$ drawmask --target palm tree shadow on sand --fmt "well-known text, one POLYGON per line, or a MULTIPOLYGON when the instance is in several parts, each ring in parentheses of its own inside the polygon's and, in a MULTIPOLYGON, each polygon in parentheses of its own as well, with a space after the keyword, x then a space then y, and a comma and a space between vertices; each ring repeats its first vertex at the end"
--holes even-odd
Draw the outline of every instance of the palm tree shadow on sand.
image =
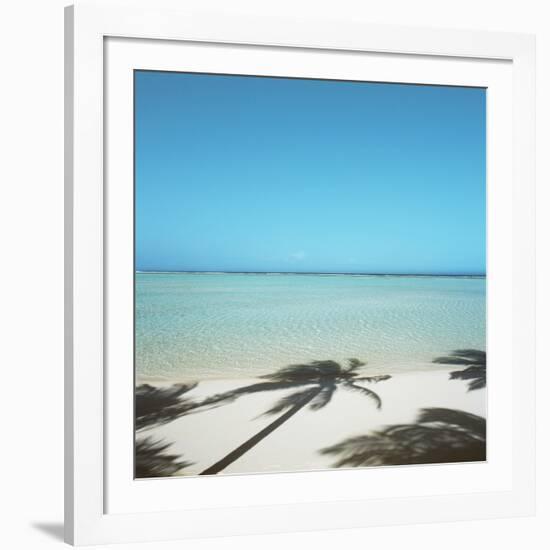
POLYGON ((486 460, 486 422, 484 418, 463 411, 443 408, 426 408, 421 410, 415 423, 392 425, 370 434, 347 439, 335 445, 321 450, 321 454, 339 457, 333 467, 364 467, 371 466, 425 464, 482 461, 486 460))
MULTIPOLYGON (((305 407, 313 411, 320 410, 328 405, 339 388, 357 392, 373 401, 377 409, 381 409, 382 401, 377 393, 361 384, 366 383, 376 383, 389 379, 390 375, 361 376, 360 369, 366 364, 356 359, 348 359, 348 366, 344 367, 332 360, 316 361, 284 367, 274 373, 262 376, 262 381, 198 400, 191 399, 184 395, 196 387, 196 383, 173 385, 169 387, 155 387, 144 383, 136 388, 135 399, 136 432, 165 424, 186 415, 226 405, 244 396, 279 390, 297 390, 279 399, 264 415, 280 415, 267 426, 200 474, 207 475, 217 474, 231 464, 305 407)), ((146 437, 136 438, 135 461, 135 477, 164 477, 173 475, 191 464, 180 460, 179 456, 165 453, 171 445, 146 437)))
MULTIPOLYGON (((369 434, 350 438, 330 447, 321 450, 320 454, 340 456, 333 467, 350 467, 441 463, 482 461, 486 460, 486 422, 485 418, 459 410, 443 408, 422 408, 415 423, 391 425, 369 434)), ((433 359, 434 363, 465 366, 465 369, 450 372, 450 379, 469 380, 468 391, 486 388, 486 351, 471 349, 454 350, 450 355, 433 359)))
POLYGON ((167 452, 171 444, 154 438, 150 436, 137 436, 140 431, 167 423, 178 418, 192 410, 197 404, 183 395, 196 387, 196 383, 189 384, 175 384, 169 387, 154 387, 148 384, 142 384, 135 389, 135 424, 136 432, 134 473, 136 478, 152 478, 167 477, 180 474, 183 469, 193 464, 183 460, 181 456, 167 452))
POLYGON ((197 403, 183 396, 196 387, 198 383, 190 383, 188 384, 175 384, 169 387, 155 387, 148 384, 143 384, 136 387, 135 394, 135 413, 136 429, 138 430, 167 423, 172 421, 186 414, 197 407, 197 403))
POLYGON ((192 463, 181 460, 182 456, 166 453, 171 444, 156 440, 151 437, 143 437, 136 440, 135 449, 135 478, 151 478, 168 477, 180 473, 181 470, 193 464, 192 463))
POLYGON ((332 360, 316 361, 306 364, 289 365, 271 374, 260 377, 268 381, 245 386, 208 399, 209 404, 215 406, 232 401, 242 396, 260 392, 292 389, 296 391, 279 399, 264 415, 282 414, 267 426, 200 474, 205 475, 217 474, 242 456, 306 406, 313 411, 320 410, 328 405, 339 388, 357 392, 372 400, 379 410, 383 404, 378 394, 360 384, 361 382, 375 383, 389 379, 390 375, 370 376, 360 376, 359 369, 366 364, 356 359, 349 359, 347 368, 332 360))
POLYGON ((439 357, 433 360, 434 363, 453 365, 461 365, 467 367, 463 370, 458 370, 450 373, 450 379, 470 380, 468 385, 469 391, 486 388, 486 352, 481 350, 469 349, 454 350, 449 356, 439 357))

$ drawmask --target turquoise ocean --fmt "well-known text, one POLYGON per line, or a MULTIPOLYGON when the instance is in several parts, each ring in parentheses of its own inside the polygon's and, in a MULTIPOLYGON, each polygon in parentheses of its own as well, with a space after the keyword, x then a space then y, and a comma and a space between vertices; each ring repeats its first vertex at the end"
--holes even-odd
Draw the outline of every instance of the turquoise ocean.
POLYGON ((431 364, 432 360, 453 350, 469 348, 485 350, 486 326, 486 282, 485 277, 269 274, 197 273, 136 273, 135 359, 137 375, 177 380, 244 377, 249 378, 268 373, 287 365, 326 359, 341 361, 353 357, 366 361, 372 372, 394 372, 442 368, 431 364))

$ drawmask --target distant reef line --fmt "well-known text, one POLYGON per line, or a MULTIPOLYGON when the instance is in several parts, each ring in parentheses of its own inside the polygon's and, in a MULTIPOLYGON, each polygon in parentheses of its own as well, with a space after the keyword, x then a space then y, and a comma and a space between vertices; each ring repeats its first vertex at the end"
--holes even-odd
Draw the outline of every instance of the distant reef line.
POLYGON ((340 275, 355 276, 386 277, 444 277, 455 278, 459 277, 464 278, 486 278, 486 274, 472 273, 474 274, 464 273, 384 273, 340 272, 306 272, 302 271, 298 272, 292 271, 214 271, 192 270, 135 270, 135 274, 187 274, 191 275, 195 274, 216 275, 290 275, 303 275, 336 276, 340 275))

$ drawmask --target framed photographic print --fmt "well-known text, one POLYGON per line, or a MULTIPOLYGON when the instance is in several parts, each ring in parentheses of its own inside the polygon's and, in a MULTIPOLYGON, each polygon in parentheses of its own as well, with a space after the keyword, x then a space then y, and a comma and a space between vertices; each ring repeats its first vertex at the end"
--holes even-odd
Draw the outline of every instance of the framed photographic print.
POLYGON ((367 26, 349 21, 298 21, 185 12, 174 3, 97 6, 84 2, 66 10, 66 306, 66 534, 70 544, 92 544, 525 515, 534 509, 534 41, 525 35, 367 26))

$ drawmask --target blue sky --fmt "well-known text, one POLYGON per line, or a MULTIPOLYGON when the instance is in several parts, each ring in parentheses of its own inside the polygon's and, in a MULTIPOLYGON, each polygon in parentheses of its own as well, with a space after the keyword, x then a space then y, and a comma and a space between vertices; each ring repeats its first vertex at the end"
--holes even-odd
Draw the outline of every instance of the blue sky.
POLYGON ((394 273, 485 273, 485 89, 467 88, 137 71, 135 79, 136 165, 136 270, 288 271, 394 273))

